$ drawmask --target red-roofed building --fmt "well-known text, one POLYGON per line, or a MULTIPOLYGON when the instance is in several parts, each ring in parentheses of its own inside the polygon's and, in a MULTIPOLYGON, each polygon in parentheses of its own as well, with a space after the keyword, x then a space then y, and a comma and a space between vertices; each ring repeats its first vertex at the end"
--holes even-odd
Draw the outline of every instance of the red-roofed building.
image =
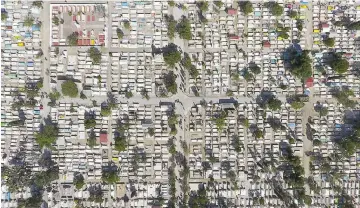
POLYGON ((238 40, 241 38, 239 36, 235 35, 229 35, 229 39, 232 40, 238 40))
POLYGON ((270 42, 268 41, 264 41, 263 43, 263 47, 268 48, 272 47, 271 46, 270 42))
POLYGON ((314 83, 314 79, 311 77, 307 79, 306 82, 306 87, 308 88, 313 87, 314 83))
POLYGON ((107 133, 100 133, 100 143, 107 143, 108 142, 107 133))
POLYGON ((227 10, 228 15, 236 15, 237 11, 238 10, 234 9, 231 8, 227 10))

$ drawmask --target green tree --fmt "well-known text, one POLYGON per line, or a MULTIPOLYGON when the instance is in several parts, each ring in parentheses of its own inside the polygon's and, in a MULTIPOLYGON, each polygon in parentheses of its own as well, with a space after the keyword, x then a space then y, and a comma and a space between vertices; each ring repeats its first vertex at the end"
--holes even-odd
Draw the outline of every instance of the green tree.
POLYGON ((36 207, 40 207, 43 201, 42 198, 43 197, 39 194, 37 194, 37 195, 29 197, 30 198, 24 199, 19 199, 18 202, 18 208, 25 208, 36 207))
POLYGON ((148 133, 150 136, 154 136, 155 134, 155 129, 153 128, 148 128, 148 133))
POLYGON ((249 120, 250 119, 244 118, 243 119, 239 119, 240 125, 241 123, 244 127, 249 128, 250 127, 249 120))
POLYGON ((268 2, 264 4, 266 5, 265 6, 269 9, 271 14, 275 16, 281 16, 283 14, 284 10, 285 9, 276 2, 268 2))
POLYGON ((296 28, 300 31, 304 30, 303 29, 303 21, 301 20, 297 20, 296 23, 296 28))
POLYGON ((248 82, 250 82, 254 80, 254 75, 250 72, 246 70, 243 75, 244 79, 248 82))
POLYGON ((227 113, 224 111, 221 112, 221 113, 212 119, 215 123, 215 124, 219 131, 222 131, 226 124, 227 113))
POLYGON ((88 199, 90 201, 97 203, 102 203, 103 201, 103 192, 101 186, 93 186, 88 188, 89 194, 90 195, 88 199))
POLYGON ((175 36, 177 21, 173 19, 175 18, 171 15, 170 17, 169 15, 166 19, 166 21, 168 29, 167 34, 170 39, 173 39, 175 36))
POLYGON ((141 92, 142 97, 148 100, 150 99, 150 98, 146 89, 147 88, 143 88, 143 90, 141 92))
POLYGON ((85 119, 84 124, 86 129, 90 129, 95 127, 96 125, 96 120, 93 118, 89 118, 91 119, 85 119))
POLYGON ((42 6, 43 2, 41 1, 34 1, 32 4, 32 6, 34 6, 38 8, 43 8, 43 4, 42 6))
POLYGON ((80 93, 80 98, 83 99, 87 99, 87 97, 83 92, 82 90, 80 93))
POLYGON ((24 26, 29 27, 31 27, 34 23, 34 17, 33 17, 29 15, 30 16, 25 17, 24 22, 24 26))
POLYGON ((254 132, 254 136, 256 139, 263 138, 263 131, 259 130, 261 129, 256 129, 254 132))
POLYGON ((91 131, 89 134, 87 141, 87 145, 91 148, 94 148, 92 147, 96 146, 96 141, 97 143, 96 138, 96 136, 94 131, 91 131))
POLYGON ((77 46, 78 44, 78 38, 79 34, 76 32, 74 32, 67 37, 67 41, 70 46, 77 46))
POLYGON ((291 68, 292 68, 290 72, 297 77, 301 79, 305 79, 312 76, 312 66, 311 64, 312 62, 309 56, 309 51, 303 51, 300 56, 294 56, 291 60, 291 68))
POLYGON ((55 17, 52 17, 52 22, 53 24, 58 26, 60 24, 60 20, 57 16, 53 16, 55 17))
POLYGON ((322 107, 319 109, 319 113, 321 117, 324 116, 328 115, 328 108, 326 107, 322 107))
POLYGON ((226 96, 233 96, 234 94, 232 90, 228 89, 226 93, 226 96))
POLYGON ((129 21, 124 21, 123 25, 124 23, 124 28, 129 30, 131 28, 130 23, 129 21))
POLYGON ((127 143, 126 138, 122 136, 119 136, 114 138, 115 142, 115 150, 120 151, 118 152, 122 152, 125 151, 127 147, 127 143))
POLYGON ((174 68, 176 63, 180 62, 181 58, 181 54, 180 52, 176 50, 172 50, 172 51, 165 52, 163 53, 163 57, 165 62, 169 67, 174 68))
POLYGON ((334 47, 335 43, 335 39, 333 38, 325 38, 323 41, 324 45, 328 47, 334 47))
POLYGON ((8 13, 5 11, 1 11, 1 21, 5 21, 8 17, 8 13))
POLYGON ((207 1, 198 1, 200 2, 196 2, 196 3, 198 7, 201 11, 201 12, 205 12, 208 11, 208 6, 209 6, 207 1))
POLYGON ((312 204, 312 200, 311 196, 306 195, 304 198, 304 203, 309 206, 312 204))
POLYGON ((295 100, 296 101, 294 101, 290 103, 291 107, 295 109, 296 110, 300 109, 305 106, 304 102, 295 100))
POLYGON ((322 143, 320 140, 316 139, 314 140, 313 141, 313 146, 320 146, 322 143))
POLYGON ((347 60, 340 58, 336 58, 334 59, 333 59, 330 65, 331 65, 332 69, 336 72, 340 74, 342 74, 346 72, 347 72, 347 71, 349 67, 349 62, 347 60))
POLYGON ((335 91, 334 96, 340 104, 341 104, 348 108, 354 108, 356 104, 356 101, 354 101, 349 98, 350 96, 354 96, 354 92, 351 89, 343 87, 343 88, 340 89, 335 91))
POLYGON ((56 89, 55 91, 50 93, 49 96, 49 97, 52 101, 56 101, 56 100, 60 99, 61 95, 56 89))
POLYGON ((219 8, 221 8, 223 6, 223 2, 221 1, 214 1, 214 4, 219 8))
POLYGON ((298 17, 298 12, 293 10, 292 9, 289 13, 290 18, 294 19, 298 17))
POLYGON ((52 148, 52 146, 51 145, 57 140, 58 130, 54 125, 45 125, 41 131, 35 134, 35 140, 41 148, 45 147, 52 148))
POLYGON ((175 1, 168 1, 168 4, 170 7, 174 7, 175 5, 175 1))
POLYGON ((169 73, 165 75, 163 79, 165 87, 166 87, 167 91, 173 94, 176 94, 177 92, 177 86, 175 74, 171 71, 169 73))
POLYGON ((129 98, 133 97, 133 92, 132 94, 131 90, 127 90, 125 94, 125 97, 129 99, 129 98))
POLYGON ((105 171, 103 168, 102 177, 102 181, 108 184, 114 184, 118 182, 119 181, 118 172, 117 170, 114 170, 114 168, 109 168, 109 169, 105 171))
POLYGON ((121 39, 119 40, 123 39, 124 34, 122 30, 120 28, 116 28, 118 29, 116 30, 118 39, 121 39))
POLYGON ((91 46, 89 50, 88 48, 88 54, 89 56, 92 60, 92 64, 97 65, 101 63, 101 53, 98 48, 92 47, 91 46))
POLYGON ((83 175, 81 173, 77 173, 75 174, 74 175, 73 184, 75 185, 76 189, 80 190, 85 184, 83 175))
POLYGON ((249 67, 249 68, 252 73, 256 75, 261 73, 261 69, 258 65, 254 64, 249 67))
POLYGON ((271 99, 269 100, 267 105, 270 110, 275 111, 280 110, 281 108, 282 102, 278 99, 274 98, 276 97, 271 97, 273 98, 269 98, 271 99))
POLYGON ((240 136, 234 136, 233 139, 232 145, 234 148, 234 149, 237 153, 241 153, 244 148, 244 145, 241 141, 239 137, 240 136))
POLYGON ((101 109, 101 113, 100 111, 101 116, 106 117, 111 115, 111 107, 109 106, 102 106, 101 109))
POLYGON ((14 166, 10 167, 6 166, 3 166, 1 172, 2 181, 5 181, 5 183, 8 187, 9 192, 16 192, 30 185, 31 181, 31 170, 24 165, 21 166, 14 166))
POLYGON ((65 96, 68 96, 74 98, 78 96, 78 90, 77 86, 75 82, 71 80, 66 80, 68 81, 63 82, 61 86, 62 90, 62 94, 65 96))
POLYGON ((183 17, 180 21, 177 26, 177 31, 180 37, 181 38, 187 40, 191 40, 192 36, 191 29, 190 21, 185 17, 183 17))
POLYGON ((249 1, 241 1, 240 3, 239 1, 240 11, 243 13, 247 16, 248 15, 253 12, 253 6, 251 2, 249 1))

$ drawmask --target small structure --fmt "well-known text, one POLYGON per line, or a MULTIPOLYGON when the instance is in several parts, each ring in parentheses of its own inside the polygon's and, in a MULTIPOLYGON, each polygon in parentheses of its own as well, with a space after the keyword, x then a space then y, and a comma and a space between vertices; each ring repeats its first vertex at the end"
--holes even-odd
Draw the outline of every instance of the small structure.
POLYGON ((227 14, 230 15, 236 15, 237 11, 236 9, 230 8, 228 9, 227 10, 227 14))
POLYGON ((322 25, 321 23, 321 28, 323 33, 327 33, 331 31, 330 30, 329 24, 325 23, 323 23, 322 25))
POLYGON ((241 38, 237 35, 231 34, 228 35, 230 36, 228 36, 230 40, 238 40, 241 38))
POLYGON ((268 48, 272 47, 271 46, 270 42, 268 41, 264 41, 263 43, 263 47, 268 48))
POLYGON ((306 82, 306 87, 308 88, 313 87, 314 83, 314 79, 311 77, 307 79, 306 82))
POLYGON ((107 133, 103 132, 104 133, 100 133, 100 143, 107 143, 108 142, 107 133))

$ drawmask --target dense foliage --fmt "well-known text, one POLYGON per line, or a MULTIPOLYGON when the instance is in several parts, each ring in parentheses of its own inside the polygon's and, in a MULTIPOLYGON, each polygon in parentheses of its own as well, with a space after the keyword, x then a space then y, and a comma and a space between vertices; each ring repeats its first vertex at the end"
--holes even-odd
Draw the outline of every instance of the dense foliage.
POLYGON ((177 25, 177 31, 180 37, 181 38, 187 40, 191 40, 192 36, 191 29, 190 20, 185 17, 183 17, 177 25))
POLYGON ((89 50, 88 48, 88 52, 89 56, 92 60, 92 64, 100 64, 101 60, 101 53, 98 48, 92 47, 91 46, 89 50))
POLYGON ((46 147, 50 148, 52 147, 51 145, 57 140, 58 130, 56 126, 52 125, 45 125, 41 131, 35 134, 35 141, 39 144, 40 148, 46 147))
POLYGON ((246 15, 246 16, 253 12, 253 6, 251 2, 249 1, 241 1, 239 2, 240 10, 240 11, 246 15))
POLYGON ((309 56, 309 51, 304 51, 299 55, 293 55, 292 59, 290 60, 291 66, 291 73, 297 77, 301 79, 305 79, 312 76, 312 66, 311 64, 312 62, 309 56))
POLYGON ((78 90, 77 86, 75 82, 71 80, 66 80, 68 81, 63 82, 61 86, 62 90, 62 94, 65 96, 68 96, 74 98, 78 96, 78 90))

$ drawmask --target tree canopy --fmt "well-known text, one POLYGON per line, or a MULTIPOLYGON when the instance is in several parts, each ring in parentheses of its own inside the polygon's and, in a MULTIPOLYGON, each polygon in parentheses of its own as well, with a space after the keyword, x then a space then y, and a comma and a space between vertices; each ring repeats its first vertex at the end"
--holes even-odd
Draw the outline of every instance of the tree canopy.
POLYGON ((101 60, 101 53, 98 48, 92 47, 91 46, 88 50, 88 54, 89 56, 92 60, 92 64, 96 65, 100 64, 101 60))
POLYGON ((198 1, 200 2, 196 2, 196 3, 198 7, 201 11, 201 12, 205 12, 209 10, 208 9, 209 3, 206 1, 198 1))
POLYGON ((43 4, 42 6, 43 2, 41 1, 35 1, 32 3, 32 7, 33 6, 40 8, 43 8, 43 4))
POLYGON ((86 129, 90 129, 95 127, 96 125, 96 120, 93 118, 89 118, 91 119, 85 119, 84 124, 86 129))
POLYGON ((175 46, 171 46, 169 50, 164 52, 163 55, 164 60, 167 65, 172 68, 174 68, 176 63, 180 62, 181 58, 181 54, 177 49, 175 46))
POLYGON ((219 8, 221 8, 222 7, 224 3, 221 1, 214 1, 214 4, 219 8))
POLYGON ((8 17, 8 13, 5 11, 1 11, 1 21, 5 21, 8 17))
POLYGON ((292 58, 290 64, 291 62, 291 70, 290 72, 297 77, 301 79, 305 79, 312 76, 312 66, 311 64, 312 62, 309 56, 309 51, 303 51, 300 56, 294 55, 292 58))
POLYGON ((239 1, 240 11, 243 12, 246 16, 253 12, 253 6, 251 2, 249 1, 241 1, 240 3, 239 1))
POLYGON ((70 46, 77 46, 78 42, 78 33, 76 32, 74 32, 67 37, 67 41, 70 46))
POLYGON ((124 23, 124 28, 129 29, 131 28, 130 23, 129 21, 124 21, 123 25, 124 23))
POLYGON ((276 2, 268 2, 264 4, 266 5, 265 6, 269 9, 271 14, 275 16, 281 16, 283 14, 284 10, 285 9, 276 2))
POLYGON ((119 40, 123 39, 124 34, 122 30, 119 28, 118 27, 116 31, 118 39, 121 39, 119 40))
POLYGON ((39 131, 41 132, 35 134, 35 141, 39 144, 40 148, 47 147, 51 148, 52 147, 51 145, 57 140, 58 130, 56 126, 52 125, 47 125, 43 127, 42 131, 39 131))
POLYGON ((106 117, 111 115, 111 107, 109 106, 102 106, 101 109, 101 113, 100 111, 101 116, 106 117))
POLYGON ((187 69, 191 77, 195 79, 196 78, 197 78, 199 74, 198 70, 197 70, 195 65, 192 64, 190 56, 186 53, 185 52, 183 60, 181 62, 185 69, 187 69))
POLYGON ((105 169, 103 169, 102 174, 102 179, 105 183, 112 184, 117 183, 119 181, 118 172, 116 167, 108 167, 105 169))
POLYGON ((83 175, 79 173, 75 173, 77 174, 74 174, 74 177, 73 182, 77 190, 78 189, 82 189, 82 188, 85 184, 83 175))
POLYGON ((119 136, 114 138, 115 142, 115 150, 116 150, 120 152, 125 151, 127 147, 127 144, 126 137, 122 136, 119 136))
POLYGON ((29 15, 30 16, 27 16, 24 20, 24 26, 29 27, 31 27, 34 23, 34 17, 33 17, 29 15))
POLYGON ((346 107, 351 108, 355 107, 356 103, 356 101, 354 101, 349 98, 350 96, 354 96, 354 92, 351 89, 343 87, 344 88, 339 89, 335 91, 334 96, 340 104, 344 105, 346 107))
POLYGON ((325 38, 323 41, 324 45, 328 47, 334 47, 335 43, 335 39, 333 38, 325 38))
POLYGON ((261 69, 258 65, 254 64, 250 65, 252 66, 249 66, 250 71, 256 75, 261 73, 261 69))
POLYGON ((330 65, 333 69, 336 72, 340 74, 342 74, 346 72, 347 72, 347 71, 349 67, 349 62, 345 59, 341 58, 340 56, 337 56, 331 61, 330 65))
POLYGON ((273 98, 270 98, 267 104, 268 108, 273 111, 276 111, 281 109, 282 102, 278 99, 274 98, 276 97, 271 97, 273 98))
POLYGON ((165 19, 167 24, 168 29, 167 34, 170 39, 172 39, 176 36, 175 35, 176 30, 177 22, 171 14, 169 17, 168 15, 165 19))
POLYGON ((292 9, 289 13, 290 18, 294 19, 298 17, 298 12, 293 10, 292 9))
POLYGON ((66 80, 68 81, 63 82, 61 86, 62 90, 62 94, 65 96, 68 96, 74 98, 78 96, 78 90, 77 86, 75 82, 71 80, 66 80))
POLYGON ((175 74, 171 71, 168 74, 164 75, 164 79, 163 77, 165 88, 166 86, 167 91, 173 94, 176 94, 177 92, 177 86, 175 74))
POLYGON ((169 1, 168 0, 168 4, 170 7, 174 7, 175 5, 175 1, 171 1, 173 0, 169 1))
POLYGON ((187 40, 191 40, 192 36, 191 29, 190 20, 185 17, 183 17, 177 25, 177 31, 180 37, 181 38, 187 40))

